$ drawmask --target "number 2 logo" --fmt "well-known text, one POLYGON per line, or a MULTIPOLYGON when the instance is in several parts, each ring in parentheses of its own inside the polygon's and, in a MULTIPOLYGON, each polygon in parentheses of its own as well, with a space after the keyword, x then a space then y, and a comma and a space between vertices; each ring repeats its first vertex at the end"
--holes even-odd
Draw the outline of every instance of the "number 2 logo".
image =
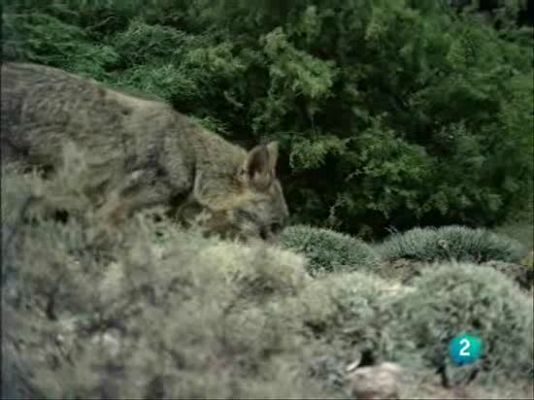
POLYGON ((461 366, 474 363, 481 357, 482 351, 482 340, 480 337, 467 334, 460 334, 452 339, 449 344, 449 354, 453 361, 457 366, 461 366))
POLYGON ((469 340, 465 338, 464 337, 461 341, 460 339, 460 345, 462 346, 460 350, 459 355, 463 357, 470 357, 471 355, 469 351, 471 344, 469 340))

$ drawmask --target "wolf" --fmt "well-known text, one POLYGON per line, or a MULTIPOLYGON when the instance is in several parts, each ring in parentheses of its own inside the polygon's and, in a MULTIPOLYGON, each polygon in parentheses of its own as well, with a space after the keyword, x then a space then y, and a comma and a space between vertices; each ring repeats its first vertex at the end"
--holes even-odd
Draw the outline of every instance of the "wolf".
POLYGON ((110 88, 99 82, 78 76, 57 68, 30 63, 4 62, 1 67, 1 150, 2 164, 17 163, 30 168, 38 167, 52 174, 61 165, 63 148, 70 142, 87 155, 87 163, 95 180, 94 200, 95 206, 104 219, 119 224, 134 213, 145 208, 155 206, 174 206, 179 221, 185 225, 198 224, 209 234, 245 240, 253 238, 272 242, 288 220, 289 213, 281 185, 276 176, 278 153, 278 142, 260 144, 248 151, 205 129, 189 117, 175 110, 167 102, 135 97, 110 88))

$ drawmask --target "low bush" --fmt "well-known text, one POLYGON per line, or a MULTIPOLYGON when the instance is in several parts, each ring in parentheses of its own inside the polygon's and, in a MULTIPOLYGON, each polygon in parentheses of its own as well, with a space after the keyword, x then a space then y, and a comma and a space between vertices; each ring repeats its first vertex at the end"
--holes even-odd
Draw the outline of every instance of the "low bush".
POLYGON ((532 335, 533 331, 532 298, 519 291, 518 286, 497 271, 466 263, 453 263, 441 265, 426 269, 413 283, 415 290, 404 294, 396 304, 397 333, 401 334, 402 340, 397 340, 397 346, 412 342, 429 364, 438 367, 448 364, 448 343, 455 336, 463 332, 479 336, 483 341, 483 356, 479 364, 487 382, 500 378, 528 378, 533 371, 532 359, 533 355, 532 335))
MULTIPOLYGON (((302 313, 300 318, 313 335, 331 343, 340 343, 349 357, 357 353, 367 353, 375 359, 388 359, 395 358, 395 344, 392 339, 391 322, 395 317, 393 313, 393 305, 398 297, 411 289, 404 286, 392 283, 375 276, 359 272, 334 274, 312 282, 299 294, 298 299, 302 313)), ((347 362, 353 361, 348 358, 347 362)))
POLYGON ((370 269, 379 262, 379 258, 371 246, 353 237, 330 230, 297 225, 286 228, 281 235, 280 241, 283 247, 287 248, 305 255, 309 261, 308 268, 309 272, 313 275, 323 272, 362 270, 370 269))
POLYGON ((522 245, 518 242, 505 236, 498 235, 484 229, 476 229, 460 226, 447 226, 438 228, 415 228, 403 233, 394 234, 378 246, 377 250, 385 260, 391 261, 401 259, 407 259, 421 261, 456 260, 461 261, 482 262, 492 260, 519 263, 526 253, 522 245))

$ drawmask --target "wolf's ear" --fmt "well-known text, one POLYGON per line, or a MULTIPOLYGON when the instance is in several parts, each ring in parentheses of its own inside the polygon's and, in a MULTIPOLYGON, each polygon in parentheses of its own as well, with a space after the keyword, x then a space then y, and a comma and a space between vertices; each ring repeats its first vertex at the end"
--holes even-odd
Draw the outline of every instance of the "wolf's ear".
POLYGON ((253 186, 258 189, 266 189, 272 182, 275 176, 275 172, 278 155, 278 143, 273 141, 266 145, 259 145, 250 150, 246 157, 244 162, 239 172, 239 176, 240 180, 253 186))

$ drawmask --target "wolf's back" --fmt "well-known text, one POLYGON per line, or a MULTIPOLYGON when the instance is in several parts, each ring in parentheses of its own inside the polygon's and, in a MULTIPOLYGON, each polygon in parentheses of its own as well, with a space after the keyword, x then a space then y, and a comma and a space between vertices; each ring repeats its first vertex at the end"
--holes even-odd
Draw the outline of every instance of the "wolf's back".
POLYGON ((1 70, 1 138, 2 160, 12 159, 18 153, 24 152, 24 147, 22 138, 16 134, 17 128, 21 123, 21 117, 24 100, 27 96, 33 80, 36 76, 35 72, 33 71, 24 64, 2 63, 1 70))
POLYGON ((1 89, 2 123, 8 129, 20 125, 23 112, 23 108, 35 107, 41 103, 53 101, 57 101, 58 96, 68 96, 75 86, 80 86, 79 80, 69 74, 54 68, 31 64, 6 62, 8 63, 2 63, 1 72, 1 89))
POLYGON ((119 135, 113 135, 112 132, 120 133, 124 108, 118 101, 110 101, 106 89, 99 84, 70 74, 61 70, 40 65, 20 63, 2 63, 1 87, 2 123, 1 143, 3 160, 8 162, 14 159, 30 159, 38 163, 46 162, 54 164, 61 153, 62 146, 68 141, 73 141, 79 146, 103 152, 112 149, 116 150, 119 143, 119 135))

